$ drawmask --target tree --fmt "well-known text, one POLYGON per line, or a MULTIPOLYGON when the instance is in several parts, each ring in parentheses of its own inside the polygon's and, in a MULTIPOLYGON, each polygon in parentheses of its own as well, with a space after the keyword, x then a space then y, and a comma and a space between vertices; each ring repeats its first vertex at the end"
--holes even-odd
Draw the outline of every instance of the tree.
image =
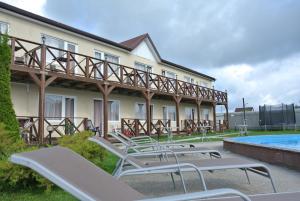
POLYGON ((8 44, 8 36, 6 35, 1 35, 0 38, 0 122, 4 123, 7 131, 12 135, 12 137, 18 138, 19 136, 19 127, 11 99, 11 75, 10 71, 11 53, 11 49, 9 45, 8 44))

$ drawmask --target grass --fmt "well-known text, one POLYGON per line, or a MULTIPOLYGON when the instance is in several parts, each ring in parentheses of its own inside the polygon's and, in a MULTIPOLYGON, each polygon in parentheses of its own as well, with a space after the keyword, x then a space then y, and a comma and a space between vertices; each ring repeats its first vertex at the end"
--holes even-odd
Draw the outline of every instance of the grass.
MULTIPOLYGON (((10 200, 19 201, 42 201, 40 200, 47 201, 72 201, 77 200, 77 199, 73 197, 73 196, 61 189, 57 187, 56 187, 51 190, 51 192, 45 192, 44 190, 40 189, 24 189, 17 191, 13 191, 7 192, 9 191, 1 192, 0 190, 0 200, 3 201, 12 201, 10 200)), ((101 167, 103 169, 109 173, 112 173, 118 160, 117 156, 116 156, 111 153, 107 152, 107 154, 102 162, 101 167)))

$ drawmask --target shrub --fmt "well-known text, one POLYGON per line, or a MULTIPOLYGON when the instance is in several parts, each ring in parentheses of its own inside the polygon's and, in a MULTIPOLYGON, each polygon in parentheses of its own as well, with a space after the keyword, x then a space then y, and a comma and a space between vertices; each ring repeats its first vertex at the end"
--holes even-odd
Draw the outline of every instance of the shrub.
POLYGON ((19 188, 29 188, 42 187, 50 190, 53 184, 30 169, 25 167, 12 164, 9 160, 10 155, 14 153, 29 151, 35 150, 39 148, 34 146, 28 147, 21 139, 17 139, 11 136, 10 131, 7 131, 5 125, 2 123, 0 123, 0 190, 11 190, 19 188))
POLYGON ((11 90, 10 81, 11 77, 10 73, 11 51, 11 50, 8 44, 8 37, 5 35, 0 36, 0 90, 0 122, 1 122, 5 123, 6 127, 10 134, 16 138, 20 137, 19 136, 19 127, 11 99, 11 90))
MULTIPOLYGON (((15 153, 35 150, 39 148, 35 146, 27 146, 21 139, 17 139, 13 138, 5 128, 4 124, 0 124, 0 187, 0 191, 7 190, 9 191, 23 188, 25 189, 42 188, 47 190, 45 191, 51 191, 53 184, 49 181, 35 172, 28 168, 21 166, 13 164, 9 161, 9 156, 14 153, 15 153)), ((115 164, 117 159, 110 156, 106 162, 104 158, 109 155, 105 151, 105 150, 95 143, 88 141, 88 137, 92 136, 92 132, 88 132, 84 132, 75 134, 61 137, 58 141, 59 145, 65 147, 69 148, 81 155, 96 165, 105 169, 110 172, 115 164)))
POLYGON ((74 151, 98 166, 101 167, 105 156, 107 156, 107 152, 101 147, 95 143, 93 142, 88 141, 88 138, 92 136, 93 134, 94 133, 87 131, 86 131, 72 135, 67 135, 62 137, 58 139, 58 144, 61 146, 66 147, 74 151))

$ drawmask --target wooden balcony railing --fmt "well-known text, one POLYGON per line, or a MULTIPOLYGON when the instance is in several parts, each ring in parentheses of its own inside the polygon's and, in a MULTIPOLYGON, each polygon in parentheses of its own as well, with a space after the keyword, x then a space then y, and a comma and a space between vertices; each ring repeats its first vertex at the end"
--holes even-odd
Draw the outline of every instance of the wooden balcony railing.
MULTIPOLYGON (((147 134, 147 121, 144 119, 124 118, 122 118, 121 121, 121 131, 122 133, 127 135, 128 136, 138 136, 141 134, 147 134)), ((153 119, 151 122, 151 131, 150 135, 158 134, 159 135, 163 133, 167 133, 169 131, 167 130, 171 128, 171 121, 169 120, 157 119, 153 119)))
MULTIPOLYGON (((45 131, 46 135, 44 137, 46 143, 48 143, 51 139, 49 138, 54 138, 59 137, 65 135, 72 135, 72 134, 86 130, 86 124, 87 118, 79 117, 65 117, 59 118, 55 117, 48 117, 44 119, 45 125, 45 131), (48 127, 51 126, 53 131, 51 133, 47 131, 47 127, 48 127)), ((29 144, 34 144, 38 143, 39 139, 38 127, 39 117, 35 116, 17 116, 17 118, 19 122, 20 132, 22 136, 23 139, 29 144)))
POLYGON ((12 50, 12 68, 15 70, 39 73, 45 73, 57 76, 66 79, 73 79, 83 81, 98 82, 96 81, 109 82, 119 87, 140 90, 148 89, 154 93, 166 95, 180 95, 187 98, 191 98, 223 104, 227 104, 227 93, 189 83, 176 79, 170 78, 160 75, 140 70, 120 64, 109 62, 93 57, 77 53, 76 53, 30 41, 14 37, 10 37, 10 42, 12 50))

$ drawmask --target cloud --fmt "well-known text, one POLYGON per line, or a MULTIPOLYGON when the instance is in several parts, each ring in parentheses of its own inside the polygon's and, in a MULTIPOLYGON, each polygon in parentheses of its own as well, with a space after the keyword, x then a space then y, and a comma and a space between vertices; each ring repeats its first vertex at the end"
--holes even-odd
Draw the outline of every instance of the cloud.
POLYGON ((299 86, 300 68, 300 54, 296 54, 283 59, 275 59, 253 65, 245 64, 229 65, 222 68, 209 70, 210 72, 218 77, 220 81, 216 83, 216 88, 221 89, 228 89, 230 110, 232 110, 236 107, 242 107, 242 97, 244 97, 247 104, 247 106, 252 106, 257 110, 259 105, 268 104, 295 103, 300 105, 300 90, 299 86))
POLYGON ((46 3, 47 0, 1 0, 5 3, 7 3, 9 4, 20 8, 31 12, 36 13, 34 14, 44 15, 44 7, 46 3))
POLYGON ((64 0, 52 0, 47 2, 45 9, 46 13, 52 17, 108 38, 120 41, 146 32, 150 33, 160 52, 166 58, 178 63, 198 67, 218 67, 231 64, 248 63, 253 64, 276 58, 283 58, 300 51, 300 28, 299 24, 300 14, 300 1, 284 0, 280 1, 268 0, 254 0, 242 1, 232 0, 222 1, 216 0, 206 1, 146 0, 133 0, 127 1, 105 0, 98 1, 92 0, 75 0, 71 2, 64 0))

